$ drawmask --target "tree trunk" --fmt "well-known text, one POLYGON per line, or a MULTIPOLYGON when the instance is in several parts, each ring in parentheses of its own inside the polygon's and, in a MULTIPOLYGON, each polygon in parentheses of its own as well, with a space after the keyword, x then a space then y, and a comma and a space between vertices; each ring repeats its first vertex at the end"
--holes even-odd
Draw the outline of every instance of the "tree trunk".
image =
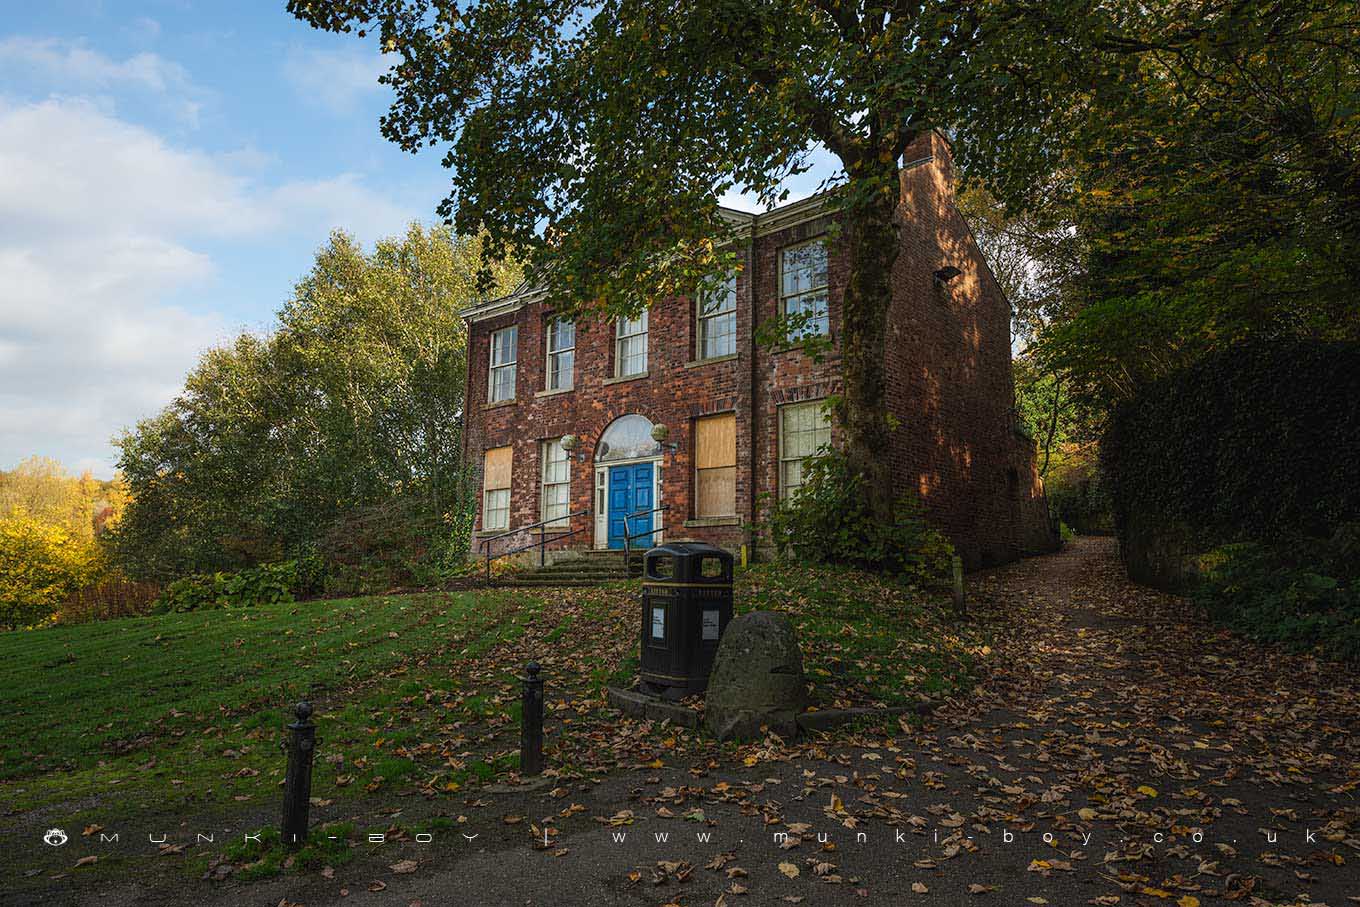
POLYGON ((848 272, 842 302, 842 334, 840 342, 845 389, 839 413, 848 463, 863 479, 863 490, 871 514, 877 519, 890 521, 895 490, 889 461, 890 433, 886 408, 885 351, 888 313, 892 297, 892 270, 900 249, 894 216, 900 192, 896 161, 853 179, 847 189, 849 201, 846 221, 848 272))

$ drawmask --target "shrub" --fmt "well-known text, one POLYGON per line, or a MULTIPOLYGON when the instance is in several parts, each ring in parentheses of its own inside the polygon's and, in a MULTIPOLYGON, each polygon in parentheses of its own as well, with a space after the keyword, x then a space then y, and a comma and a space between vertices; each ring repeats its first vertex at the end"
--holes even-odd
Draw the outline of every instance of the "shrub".
POLYGON ((92 542, 80 539, 65 528, 45 523, 19 510, 0 521, 0 627, 11 630, 45 623, 72 593, 92 582, 99 572, 100 562, 98 551, 92 542))
POLYGON ((851 469, 843 454, 834 451, 806 462, 804 469, 804 484, 789 498, 776 504, 769 520, 770 539, 781 554, 802 561, 841 564, 893 573, 905 580, 927 588, 942 588, 949 580, 954 549, 947 539, 925 522, 919 500, 909 492, 894 500, 891 521, 885 524, 873 518, 860 491, 863 478, 851 469))
POLYGON ((1192 596, 1211 618, 1254 639, 1298 649, 1315 649, 1328 656, 1345 660, 1360 660, 1360 523, 1343 524, 1329 539, 1297 537, 1268 544, 1257 542, 1236 543, 1218 548, 1200 559, 1201 574, 1192 596))
POLYGON ((239 571, 192 575, 172 582, 163 591, 153 607, 154 613, 183 612, 213 608, 248 607, 294 601, 296 596, 309 590, 309 586, 319 580, 314 576, 315 566, 309 558, 263 565, 239 571))
POLYGON ((63 602, 56 617, 57 622, 64 624, 74 624, 148 614, 162 591, 155 583, 138 582, 128 579, 116 571, 99 579, 90 585, 75 591, 63 602))
POLYGON ((426 586, 439 585, 464 571, 476 502, 463 496, 448 506, 425 495, 397 495, 380 504, 357 508, 334 522, 320 540, 316 549, 326 564, 326 591, 352 593, 387 590, 402 585, 426 586))

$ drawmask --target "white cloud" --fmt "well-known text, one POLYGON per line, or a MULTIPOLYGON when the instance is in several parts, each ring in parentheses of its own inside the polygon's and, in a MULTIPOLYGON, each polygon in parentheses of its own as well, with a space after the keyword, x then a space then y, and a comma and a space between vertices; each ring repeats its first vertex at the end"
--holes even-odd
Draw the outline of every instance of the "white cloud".
MULTIPOLYGON (((31 81, 45 86, 48 91, 66 91, 86 93, 93 91, 118 93, 131 91, 155 96, 179 120, 191 126, 197 125, 204 92, 195 85, 183 67, 152 52, 140 52, 122 60, 116 60, 81 43, 49 38, 15 36, 0 40, 0 75, 10 82, 31 81)), ((105 103, 112 107, 112 100, 106 96, 105 103)))
POLYGON ((401 229, 410 214, 351 174, 279 185, 261 185, 258 173, 242 175, 239 157, 173 146, 145 128, 122 121, 87 101, 59 100, 19 105, 0 98, 0 469, 34 452, 54 454, 109 475, 114 453, 106 441, 119 429, 153 413, 171 398, 202 350, 228 338, 230 326, 218 315, 189 311, 166 302, 221 276, 207 248, 265 242, 288 235, 309 235, 318 245, 331 227, 344 226, 370 238, 401 229))
POLYGON ((317 103, 336 114, 350 114, 365 97, 382 90, 377 78, 387 71, 389 65, 381 56, 357 47, 348 47, 326 50, 293 46, 288 50, 283 66, 283 74, 303 100, 317 103))

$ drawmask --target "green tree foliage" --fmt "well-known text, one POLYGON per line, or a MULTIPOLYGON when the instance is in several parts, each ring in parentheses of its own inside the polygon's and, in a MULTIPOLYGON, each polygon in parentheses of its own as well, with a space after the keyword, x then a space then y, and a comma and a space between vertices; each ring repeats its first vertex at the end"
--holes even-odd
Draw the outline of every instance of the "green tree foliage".
MULTIPOLYGON (((730 262, 720 242, 731 234, 716 201, 734 186, 776 201, 782 179, 807 168, 811 150, 821 144, 843 164, 839 201, 848 256, 839 336, 846 387, 838 413, 853 471, 870 477, 865 489, 888 486, 885 451, 889 442, 883 367, 890 275, 898 253, 894 215, 900 196, 897 165, 908 144, 932 128, 968 132, 970 153, 1003 157, 1027 173, 1043 167, 1041 134, 1024 127, 1062 92, 1065 48, 1047 40, 1030 3, 923 0, 879 6, 830 0, 628 0, 548 2, 541 0, 290 0, 289 11, 321 29, 375 33, 393 63, 384 80, 396 93, 383 133, 408 150, 447 144, 454 189, 442 208, 463 231, 485 225, 495 253, 505 242, 528 250, 533 270, 566 309, 603 308, 611 314, 633 313, 656 297, 687 292, 730 262)), ((881 518, 891 509, 880 494, 865 502, 881 518)))
MULTIPOLYGON (((424 563, 449 557, 462 542, 470 491, 461 463, 461 425, 466 369, 466 336, 458 310, 478 297, 475 284, 482 261, 480 239, 457 237, 444 227, 425 230, 413 224, 404 237, 383 240, 368 254, 343 232, 334 234, 279 315, 279 325, 269 336, 241 335, 233 344, 207 352, 186 380, 183 392, 164 410, 119 438, 120 465, 134 497, 117 535, 118 560, 134 575, 161 578, 234 569, 287 558, 320 545, 375 509, 402 523, 405 560, 424 563)), ((521 279, 514 265, 497 265, 492 276, 501 292, 521 279)), ((362 539, 346 538, 346 542, 364 555, 362 539)))
POLYGON ((1057 107, 1047 128, 1058 164, 1051 179, 1030 183, 994 167, 985 174, 992 192, 1046 229, 1020 233, 1020 240, 1053 277, 1037 309, 1036 355, 1046 370, 1065 375, 1073 395, 1104 411, 1208 353, 1251 339, 1355 339, 1360 336, 1360 309, 1354 302, 1360 278, 1360 30, 1351 0, 1306 0, 1294 3, 1245 3, 1234 0, 1170 0, 1154 4, 1118 3, 1053 22, 1056 37, 1086 51, 1071 63, 1089 73, 1089 88, 1057 107), (1036 236, 1062 239, 1056 246, 1034 241, 1036 236))

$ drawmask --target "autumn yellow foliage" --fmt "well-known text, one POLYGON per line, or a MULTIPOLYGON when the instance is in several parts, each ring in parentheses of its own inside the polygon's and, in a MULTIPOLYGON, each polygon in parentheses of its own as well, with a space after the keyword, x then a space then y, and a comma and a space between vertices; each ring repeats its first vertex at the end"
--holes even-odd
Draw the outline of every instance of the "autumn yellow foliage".
POLYGON ((64 527, 32 516, 23 508, 16 508, 0 520, 0 628, 13 630, 45 623, 71 594, 95 580, 101 569, 99 551, 92 539, 84 538, 64 527))

